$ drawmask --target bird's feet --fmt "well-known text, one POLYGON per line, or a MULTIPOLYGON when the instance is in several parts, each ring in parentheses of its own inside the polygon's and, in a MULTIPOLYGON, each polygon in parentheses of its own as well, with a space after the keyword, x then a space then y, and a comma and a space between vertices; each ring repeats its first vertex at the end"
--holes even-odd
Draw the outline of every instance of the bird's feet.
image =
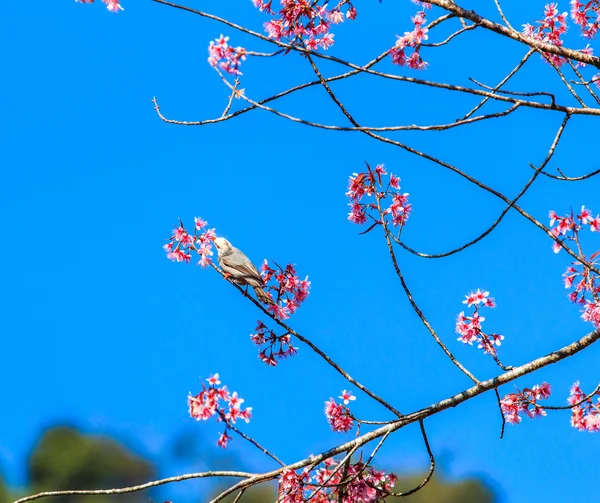
POLYGON ((231 274, 227 272, 225 272, 223 278, 226 280, 232 277, 232 274, 231 274))

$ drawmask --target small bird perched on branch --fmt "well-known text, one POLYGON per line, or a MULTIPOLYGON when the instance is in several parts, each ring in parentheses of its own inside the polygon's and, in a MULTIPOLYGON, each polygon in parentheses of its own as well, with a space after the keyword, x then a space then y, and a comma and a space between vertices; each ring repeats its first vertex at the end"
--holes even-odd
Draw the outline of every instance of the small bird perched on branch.
POLYGON ((221 237, 217 237, 213 241, 217 249, 218 255, 218 262, 225 273, 226 278, 230 276, 236 284, 241 285, 252 286, 259 301, 273 305, 275 303, 269 294, 262 289, 265 285, 262 277, 257 269, 246 255, 238 249, 232 246, 229 241, 221 237))

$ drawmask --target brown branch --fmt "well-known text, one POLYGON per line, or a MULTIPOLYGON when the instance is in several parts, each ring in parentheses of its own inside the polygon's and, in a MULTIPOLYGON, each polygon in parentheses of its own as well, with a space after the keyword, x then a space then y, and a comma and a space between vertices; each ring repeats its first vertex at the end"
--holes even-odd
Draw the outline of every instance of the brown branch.
POLYGON ((494 391, 497 399, 497 402, 501 416, 502 420, 501 426, 500 439, 502 439, 504 435, 506 423, 506 419, 502 410, 501 402, 501 398, 498 390, 497 387, 494 391))
MULTIPOLYGON (((501 87, 513 77, 524 65, 528 60, 535 50, 530 49, 513 70, 498 84, 493 89, 494 92, 498 91, 501 87)), ((490 98, 486 96, 481 102, 460 119, 456 120, 463 120, 468 118, 486 103, 490 98)))
POLYGON ((153 487, 192 479, 214 477, 221 477, 248 478, 255 477, 257 474, 235 471, 210 471, 206 472, 193 473, 161 479, 138 485, 121 488, 92 490, 74 490, 52 491, 47 491, 24 497, 14 501, 13 503, 24 503, 38 499, 48 497, 63 496, 84 495, 88 496, 124 494, 142 491, 153 487))
POLYGON ((447 44, 453 39, 459 35, 467 31, 473 30, 479 26, 478 24, 473 24, 471 25, 465 26, 459 30, 458 30, 450 35, 444 40, 442 42, 434 43, 426 43, 420 44, 424 47, 439 47, 447 44))
POLYGON ((285 466, 285 463, 279 459, 276 455, 272 453, 260 444, 255 440, 244 433, 227 420, 224 413, 220 412, 220 416, 223 421, 227 426, 230 429, 263 452, 265 454, 282 466, 285 466))
POLYGON ((297 470, 309 465, 315 465, 329 458, 346 451, 356 445, 363 445, 390 432, 395 431, 415 422, 439 413, 449 408, 454 407, 481 394, 552 364, 556 363, 577 353, 588 347, 600 339, 600 330, 595 330, 569 345, 547 355, 480 383, 462 392, 399 419, 393 423, 372 431, 320 454, 305 459, 283 468, 258 475, 246 480, 238 482, 218 499, 214 499, 209 503, 217 503, 224 497, 239 489, 277 478, 285 470, 297 470))
POLYGON ((426 254, 415 250, 404 243, 394 236, 392 236, 395 242, 407 251, 422 258, 430 258, 435 259, 447 257, 462 251, 482 240, 494 230, 504 218, 508 212, 525 193, 529 189, 551 159, 561 138, 570 116, 566 115, 556 134, 546 157, 540 166, 518 194, 515 198, 510 201, 490 227, 477 237, 461 246, 445 253, 435 254, 426 254))
POLYGON ((568 62, 573 71, 577 76, 580 80, 580 82, 573 82, 579 85, 583 85, 594 99, 598 105, 600 103, 600 99, 590 86, 585 80, 578 70, 576 65, 574 65, 572 61, 568 60, 568 62))
POLYGON ((430 324, 416 303, 400 269, 398 264, 390 237, 390 232, 388 229, 379 198, 377 198, 378 209, 379 211, 389 252, 395 272, 399 279, 406 295, 413 309, 424 325, 437 343, 452 362, 470 379, 476 384, 480 381, 460 363, 444 343, 430 324))
MULTIPOLYGON (((403 416, 394 422, 364 434, 350 441, 337 446, 318 455, 314 455, 287 466, 269 472, 258 474, 253 474, 242 472, 209 472, 189 474, 159 480, 140 485, 117 489, 73 491, 56 491, 44 492, 25 497, 15 501, 14 503, 24 503, 45 497, 56 496, 81 495, 119 494, 135 492, 172 482, 177 482, 190 479, 215 476, 228 477, 238 477, 246 479, 237 483, 228 490, 226 495, 260 483, 278 478, 284 470, 295 470, 310 466, 316 466, 326 459, 347 451, 357 445, 362 446, 376 439, 400 429, 408 425, 439 413, 450 408, 455 407, 486 392, 552 364, 556 363, 570 357, 587 348, 600 339, 600 330, 594 330, 576 341, 558 350, 520 366, 510 371, 479 383, 461 392, 408 415, 403 416)), ((211 503, 219 502, 221 498, 211 503)))
MULTIPOLYGON (((311 341, 297 332, 281 320, 275 317, 257 300, 252 297, 245 295, 245 289, 238 285, 227 279, 229 283, 240 291, 246 298, 257 306, 261 311, 278 325, 309 347, 322 358, 348 381, 392 412, 398 417, 403 417, 402 413, 352 377, 341 367, 336 363, 324 352, 311 341)), ((212 266, 221 276, 225 278, 225 273, 214 264, 212 266)))
MULTIPOLYGON (((560 176, 550 174, 546 172, 542 172, 543 175, 556 180, 563 181, 571 181, 569 182, 577 181, 581 181, 592 177, 600 174, 600 169, 595 170, 587 174, 577 177, 568 177, 562 173, 559 167, 557 170, 560 174, 560 176)), ((532 164, 528 164, 533 169, 537 169, 532 164)))
POLYGON ((424 478, 419 485, 408 491, 404 492, 391 492, 389 495, 397 497, 403 497, 408 496, 415 493, 424 487, 430 480, 434 472, 435 468, 435 459, 429 443, 422 419, 418 421, 419 423, 421 431, 430 460, 430 467, 427 473, 424 478))
POLYGON ((600 68, 600 58, 582 53, 576 50, 554 45, 528 37, 516 31, 489 20, 478 14, 473 10, 468 10, 461 7, 452 0, 428 0, 428 3, 439 7, 458 16, 480 24, 484 28, 516 41, 545 52, 553 54, 569 59, 592 65, 597 68, 600 68))
MULTIPOLYGON (((196 14, 216 21, 259 39, 286 49, 296 51, 305 55, 309 54, 314 57, 335 62, 361 72, 389 79, 424 85, 452 91, 457 91, 482 96, 501 101, 512 103, 519 103, 524 106, 540 109, 560 111, 565 113, 589 115, 600 115, 600 109, 586 108, 576 108, 559 105, 551 105, 514 99, 509 97, 456 85, 447 84, 380 72, 365 68, 333 56, 307 50, 296 45, 292 45, 271 39, 259 33, 253 31, 214 15, 162 0, 152 0, 155 2, 196 14)), ((594 64, 587 59, 599 59, 588 55, 585 63, 594 64)), ((185 125, 199 125, 190 122, 185 125)))

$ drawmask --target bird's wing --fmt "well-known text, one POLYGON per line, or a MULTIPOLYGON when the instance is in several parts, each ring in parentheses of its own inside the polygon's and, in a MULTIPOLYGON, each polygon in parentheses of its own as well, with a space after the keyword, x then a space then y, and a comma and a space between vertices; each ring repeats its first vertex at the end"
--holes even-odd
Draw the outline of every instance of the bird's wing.
POLYGON ((247 280, 253 280, 259 283, 252 286, 262 286, 264 283, 263 279, 259 272, 247 256, 239 250, 235 249, 232 253, 221 258, 224 265, 235 270, 247 280))

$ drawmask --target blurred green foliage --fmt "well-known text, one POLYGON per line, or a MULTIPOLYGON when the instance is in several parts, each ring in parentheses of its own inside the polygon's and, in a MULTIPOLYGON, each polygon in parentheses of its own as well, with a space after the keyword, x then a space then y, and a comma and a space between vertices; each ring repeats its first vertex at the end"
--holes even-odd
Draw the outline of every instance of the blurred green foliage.
MULTIPOLYGON (((108 436, 86 435, 69 426, 57 426, 45 431, 31 453, 27 464, 30 486, 17 494, 8 490, 0 473, 0 503, 9 503, 22 495, 51 490, 116 488, 141 484, 156 479, 156 469, 152 463, 134 454, 124 446, 108 436)), ((493 492, 481 481, 475 478, 455 482, 447 481, 436 474, 424 488, 411 496, 402 498, 390 497, 386 500, 391 503, 401 500, 411 503, 493 503, 495 499, 493 492)), ((150 503, 150 494, 145 491, 121 495, 99 496, 69 496, 52 498, 51 503, 150 503)), ((246 503, 274 503, 276 499, 276 488, 274 484, 250 488, 238 501, 246 503)), ((394 491, 407 491, 419 485, 423 476, 401 476, 395 486, 394 491)), ((185 502, 197 502, 209 500, 205 491, 193 491, 185 498, 185 502)), ((232 494, 223 503, 232 503, 236 495, 232 494)), ((162 492, 168 495, 170 490, 166 487, 162 492)), ((173 503, 184 503, 180 497, 173 503)), ((213 496, 222 491, 216 490, 213 496)), ((164 500, 156 499, 157 503, 164 500)))
MULTIPOLYGON (((441 477, 434 475, 431 479, 422 489, 411 495, 406 497, 393 497, 386 499, 389 503, 394 502, 405 501, 408 503, 493 503, 495 499, 493 492, 478 479, 468 479, 455 482, 445 481, 441 477)), ((423 476, 415 476, 406 477, 399 477, 394 489, 395 492, 405 492, 419 485, 423 479, 423 476)))
MULTIPOLYGON (((149 462, 135 455, 115 440, 107 436, 85 435, 71 427, 61 426, 47 430, 42 436, 30 456, 28 464, 30 491, 34 493, 51 490, 82 489, 104 489, 136 485, 152 480, 156 474, 154 466, 149 462)), ((139 492, 124 495, 110 496, 75 496, 54 498, 51 503, 104 503, 108 501, 118 501, 122 503, 148 503, 148 494, 139 492)))

